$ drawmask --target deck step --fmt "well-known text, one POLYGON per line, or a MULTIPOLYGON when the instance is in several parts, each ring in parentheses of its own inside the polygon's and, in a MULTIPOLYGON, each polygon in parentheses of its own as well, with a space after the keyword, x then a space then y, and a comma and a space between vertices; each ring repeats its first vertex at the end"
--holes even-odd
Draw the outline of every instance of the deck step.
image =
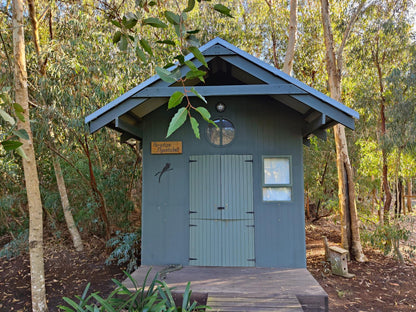
POLYGON ((298 300, 295 296, 272 296, 266 297, 252 296, 248 295, 243 297, 230 294, 209 294, 208 296, 207 305, 215 312, 232 312, 230 311, 241 312, 246 311, 267 312, 276 311, 299 312, 303 311, 302 307, 298 300))

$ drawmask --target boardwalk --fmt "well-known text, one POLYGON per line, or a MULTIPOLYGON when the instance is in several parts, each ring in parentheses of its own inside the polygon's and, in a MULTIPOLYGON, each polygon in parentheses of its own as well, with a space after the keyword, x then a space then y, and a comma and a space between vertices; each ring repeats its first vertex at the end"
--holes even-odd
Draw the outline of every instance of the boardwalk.
MULTIPOLYGON (((328 298, 325 292, 306 269, 290 269, 231 267, 204 267, 188 266, 179 270, 168 273, 165 280, 170 287, 175 287, 175 292, 182 293, 190 280, 192 292, 208 294, 208 305, 215 311, 292 311, 328 311, 328 298)), ((142 266, 131 275, 141 285, 150 267, 142 266)), ((165 269, 161 266, 154 266, 150 275, 150 281, 155 273, 165 269)), ((126 287, 132 287, 131 281, 124 281, 126 287)))

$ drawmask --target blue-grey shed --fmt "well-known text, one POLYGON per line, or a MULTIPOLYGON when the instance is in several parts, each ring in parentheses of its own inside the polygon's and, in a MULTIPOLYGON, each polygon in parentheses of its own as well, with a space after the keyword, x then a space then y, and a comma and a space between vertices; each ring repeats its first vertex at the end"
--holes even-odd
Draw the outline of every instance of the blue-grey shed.
MULTIPOLYGON (((184 90, 178 83, 168 84, 155 75, 85 118, 91 133, 105 126, 120 131, 123 141, 132 138, 141 140, 143 149, 142 234, 142 264, 149 265, 175 264, 209 266, 241 266, 302 268, 306 266, 304 219, 303 156, 302 147, 312 135, 326 139, 326 129, 339 123, 354 130, 354 119, 360 118, 358 113, 218 37, 199 48, 209 66, 204 84, 197 79, 186 80, 187 89, 193 87, 207 99, 207 105, 192 93, 188 93, 194 106, 205 106, 217 127, 200 120, 201 139, 196 139, 188 122, 166 140, 167 127, 175 112, 166 108, 171 93, 184 90)), ((191 54, 186 57, 202 70, 203 65, 191 54)), ((179 68, 184 78, 189 69, 185 66, 179 68)))

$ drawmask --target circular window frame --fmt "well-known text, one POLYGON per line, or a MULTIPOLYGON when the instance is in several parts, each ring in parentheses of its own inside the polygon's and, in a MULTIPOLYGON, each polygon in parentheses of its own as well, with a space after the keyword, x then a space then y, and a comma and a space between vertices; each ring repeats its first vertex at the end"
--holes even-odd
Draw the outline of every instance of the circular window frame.
POLYGON ((231 124, 234 134, 231 140, 227 144, 223 144, 223 139, 222 126, 220 129, 220 144, 217 144, 212 141, 210 136, 209 134, 209 130, 212 125, 209 122, 205 130, 205 136, 207 140, 212 146, 221 148, 222 147, 226 147, 233 143, 235 139, 236 135, 236 129, 233 122, 232 122, 228 119, 221 116, 222 117, 217 117, 212 119, 213 122, 220 121, 220 122, 225 121, 231 124))

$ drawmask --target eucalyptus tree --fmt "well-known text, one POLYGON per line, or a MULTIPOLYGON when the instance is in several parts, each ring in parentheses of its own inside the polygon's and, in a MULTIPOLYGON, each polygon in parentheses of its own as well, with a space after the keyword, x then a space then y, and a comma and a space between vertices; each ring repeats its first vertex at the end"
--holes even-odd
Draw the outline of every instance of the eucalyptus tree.
MULTIPOLYGON (((79 232, 74 220, 71 210, 66 186, 58 156, 54 152, 53 157, 53 165, 55 173, 56 181, 59 192, 65 219, 67 226, 72 238, 74 246, 77 251, 83 251, 83 243, 79 232)), ((32 29, 32 39, 38 61, 38 72, 42 77, 46 78, 47 74, 47 57, 43 57, 39 34, 39 26, 36 7, 34 0, 28 0, 29 13, 32 29)), ((55 137, 53 129, 49 130, 50 135, 48 135, 51 145, 54 145, 54 141, 53 137, 55 137)), ((52 18, 49 21, 49 38, 53 39, 52 26, 52 18)), ((45 9, 45 11, 49 11, 52 17, 51 7, 45 9)), ((42 87, 47 87, 43 81, 42 87)))
MULTIPOLYGON (((337 162, 339 193, 339 198, 341 218, 341 234, 342 246, 351 252, 351 254, 357 261, 362 262, 367 260, 362 250, 359 231, 359 223, 356 205, 356 197, 352 166, 349 158, 347 142, 345 132, 345 127, 337 124, 334 128, 334 133, 337 155, 337 162)), ((341 85, 343 66, 343 52, 353 27, 359 16, 364 10, 366 1, 362 1, 355 5, 352 2, 347 8, 352 12, 340 36, 340 42, 336 44, 334 38, 333 27, 331 24, 329 5, 329 0, 321 0, 321 12, 326 50, 326 61, 328 77, 329 89, 332 98, 340 102, 342 101, 341 92, 341 85)))
POLYGON ((26 156, 23 159, 23 164, 28 202, 29 206, 29 216, 30 220, 29 227, 29 240, 30 262, 31 281, 32 307, 32 311, 48 311, 46 299, 45 282, 43 255, 43 229, 42 206, 39 185, 39 180, 37 171, 35 154, 29 116, 29 103, 27 83, 26 58, 25 53, 23 1, 19 0, 13 0, 13 46, 15 67, 14 76, 15 101, 22 107, 23 111, 24 121, 19 121, 19 127, 25 130, 29 138, 23 141, 22 148, 26 156))
MULTIPOLYGON (((387 77, 391 76, 395 68, 400 68, 410 60, 408 52, 410 36, 410 27, 408 6, 412 3, 405 0, 399 1, 374 1, 365 14, 365 18, 359 20, 360 35, 354 38, 354 47, 351 51, 350 55, 360 60, 359 64, 351 65, 363 79, 354 82, 356 87, 354 93, 360 110, 364 113, 363 130, 363 137, 367 136, 369 140, 376 141, 381 155, 380 173, 375 176, 381 176, 382 189, 384 196, 383 206, 380 212, 380 221, 388 224, 392 199, 390 180, 389 158, 399 137, 389 135, 389 125, 394 114, 389 114, 389 110, 393 113, 396 106, 396 100, 388 96, 394 91, 393 84, 387 85, 387 77)), ((378 151, 374 150, 374 160, 377 161, 378 151)), ((405 124, 398 122, 397 127, 405 124)))
MULTIPOLYGON (((386 108, 387 121, 385 139, 385 144, 395 150, 396 157, 395 168, 395 174, 396 184, 399 185, 402 177, 406 178, 411 181, 411 179, 416 173, 413 167, 416 157, 414 150, 416 145, 416 63, 415 59, 416 55, 416 47, 414 42, 407 45, 407 51, 403 51, 404 59, 401 64, 392 70, 391 74, 387 77, 385 101, 392 104, 386 108)), ((410 193, 407 194, 411 196, 411 183, 408 182, 410 193)), ((406 29, 411 28, 408 23, 406 29)), ((405 207, 403 209, 405 213, 405 207)))

